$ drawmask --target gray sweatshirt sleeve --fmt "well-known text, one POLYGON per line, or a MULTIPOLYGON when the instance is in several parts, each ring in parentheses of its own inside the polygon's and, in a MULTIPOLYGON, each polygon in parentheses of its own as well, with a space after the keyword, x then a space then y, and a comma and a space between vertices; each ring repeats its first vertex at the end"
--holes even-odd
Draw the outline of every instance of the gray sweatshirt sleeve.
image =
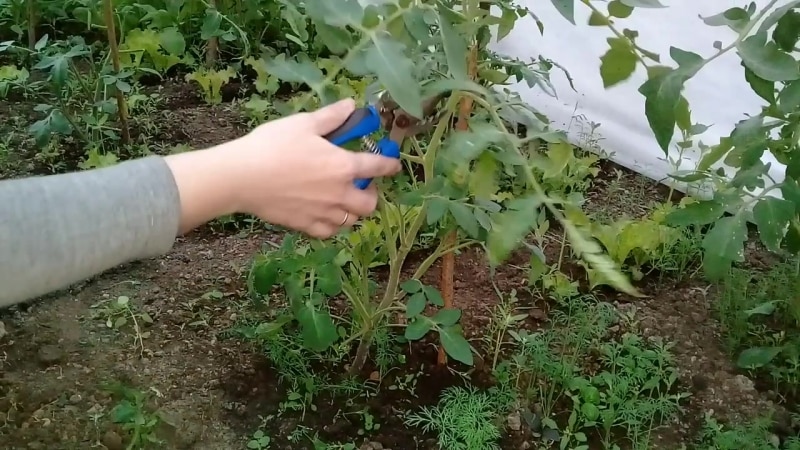
POLYGON ((162 157, 152 156, 119 164, 106 168, 67 174, 0 181, 0 308, 31 299, 58 290, 129 261, 159 256, 170 250, 178 232, 180 213, 179 193, 172 173, 162 157))

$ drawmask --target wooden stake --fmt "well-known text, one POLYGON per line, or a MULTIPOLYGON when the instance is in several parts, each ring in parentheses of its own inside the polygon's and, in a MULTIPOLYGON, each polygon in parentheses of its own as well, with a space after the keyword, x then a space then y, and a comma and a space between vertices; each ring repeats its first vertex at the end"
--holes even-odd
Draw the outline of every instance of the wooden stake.
MULTIPOLYGON (((209 68, 213 68, 218 58, 219 44, 218 37, 214 36, 209 38, 207 43, 206 58, 206 66, 209 68)), ((216 9, 216 0, 209 0, 209 4, 212 8, 216 9)))
MULTIPOLYGON (((444 308, 454 308, 454 279, 455 257, 454 252, 448 252, 442 256, 442 262, 439 287, 444 303, 444 308)), ((469 128, 469 119, 473 110, 473 99, 465 95, 461 100, 459 107, 459 112, 455 130, 462 131, 467 131, 469 128)), ((473 42, 468 56, 468 75, 471 79, 475 79, 477 75, 477 69, 478 49, 477 42, 473 42)), ((457 229, 452 229, 444 238, 444 248, 453 248, 457 243, 457 229)), ((438 365, 444 365, 447 361, 447 357, 444 348, 440 346, 438 353, 438 365)))

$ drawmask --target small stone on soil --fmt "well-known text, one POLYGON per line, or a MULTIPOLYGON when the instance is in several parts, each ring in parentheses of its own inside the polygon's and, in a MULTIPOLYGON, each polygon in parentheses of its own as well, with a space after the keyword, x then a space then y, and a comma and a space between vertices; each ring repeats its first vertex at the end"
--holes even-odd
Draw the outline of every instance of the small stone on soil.
POLYGON ((106 446, 108 450, 121 450, 123 447, 123 443, 122 439, 116 432, 109 430, 103 435, 102 443, 106 446))
POLYGON ((54 364, 60 362, 64 355, 63 349, 53 345, 45 345, 40 347, 38 353, 38 357, 40 362, 46 365, 54 364))
POLYGON ((517 410, 516 412, 510 414, 507 419, 508 428, 514 431, 519 431, 521 428, 521 419, 520 414, 517 410))

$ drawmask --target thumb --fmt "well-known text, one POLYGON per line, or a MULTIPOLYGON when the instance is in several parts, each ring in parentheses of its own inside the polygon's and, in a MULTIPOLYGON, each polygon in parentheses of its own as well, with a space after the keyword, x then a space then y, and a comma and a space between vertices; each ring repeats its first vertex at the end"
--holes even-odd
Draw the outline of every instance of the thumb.
POLYGON ((352 158, 353 166, 353 171, 352 176, 355 178, 371 178, 394 175, 400 171, 402 167, 399 159, 365 152, 348 152, 352 158))
POLYGON ((309 113, 307 117, 310 122, 310 126, 314 133, 320 135, 324 135, 330 133, 344 123, 348 117, 352 114, 355 109, 355 101, 352 99, 344 99, 321 108, 313 112, 309 113))

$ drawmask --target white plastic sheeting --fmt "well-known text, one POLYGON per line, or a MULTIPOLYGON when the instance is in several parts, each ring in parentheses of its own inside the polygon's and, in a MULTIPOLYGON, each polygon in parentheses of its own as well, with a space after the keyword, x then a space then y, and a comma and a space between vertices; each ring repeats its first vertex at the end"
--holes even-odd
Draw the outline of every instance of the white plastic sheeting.
MULTIPOLYGON (((589 8, 575 0, 576 26, 562 17, 549 0, 519 0, 518 4, 529 7, 544 24, 544 35, 540 34, 534 20, 528 16, 519 20, 512 33, 491 47, 499 53, 525 60, 541 55, 562 65, 572 77, 575 90, 571 88, 567 78, 557 70, 553 69, 552 82, 556 89, 556 99, 536 87, 530 89, 524 81, 511 87, 526 102, 549 117, 554 126, 566 131, 573 144, 584 145, 591 121, 600 125, 593 131, 593 138, 599 139, 598 145, 612 161, 652 179, 672 184, 666 177, 678 168, 669 163, 650 129, 644 113, 644 98, 637 90, 646 79, 646 72, 640 66, 629 80, 606 90, 599 73, 600 58, 608 49, 607 38, 614 35, 606 26, 588 26, 589 8)), ((707 58, 715 53, 713 43, 720 40, 724 46, 736 40, 737 34, 727 27, 710 27, 699 18, 716 14, 734 6, 746 7, 751 0, 737 2, 729 0, 661 0, 667 7, 658 9, 636 8, 628 18, 614 20, 618 29, 628 28, 640 32, 636 42, 643 48, 659 54, 663 65, 677 66, 669 57, 670 45, 693 52, 707 58)), ((713 126, 699 137, 707 145, 717 144, 720 137, 727 136, 738 121, 759 113, 763 102, 746 83, 738 55, 731 51, 710 63, 687 83, 684 94, 690 104, 693 122, 713 126)), ((779 183, 783 178, 784 167, 767 154, 762 162, 772 162, 771 175, 779 183)), ((699 157, 698 153, 684 153, 680 169, 694 169, 699 157)), ((607 4, 596 0, 592 2, 603 11, 607 4)), ((760 10, 769 0, 754 0, 760 10)), ((670 151, 673 157, 677 156, 677 148, 673 146, 670 151)), ((683 191, 686 187, 674 184, 683 191)), ((777 6, 788 3, 783 0, 777 6)))

